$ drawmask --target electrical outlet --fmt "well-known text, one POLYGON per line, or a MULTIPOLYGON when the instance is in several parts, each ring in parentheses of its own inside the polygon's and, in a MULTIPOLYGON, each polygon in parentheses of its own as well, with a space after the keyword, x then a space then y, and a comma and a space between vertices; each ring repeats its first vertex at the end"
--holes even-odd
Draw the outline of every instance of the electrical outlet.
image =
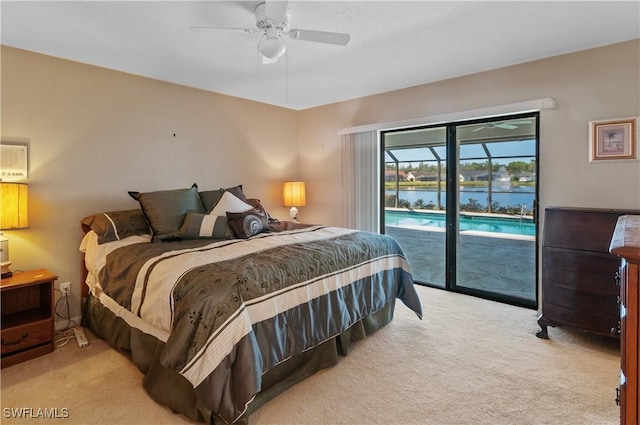
POLYGON ((61 291, 63 296, 67 296, 70 295, 71 290, 70 287, 70 282, 60 283, 60 291, 61 291))

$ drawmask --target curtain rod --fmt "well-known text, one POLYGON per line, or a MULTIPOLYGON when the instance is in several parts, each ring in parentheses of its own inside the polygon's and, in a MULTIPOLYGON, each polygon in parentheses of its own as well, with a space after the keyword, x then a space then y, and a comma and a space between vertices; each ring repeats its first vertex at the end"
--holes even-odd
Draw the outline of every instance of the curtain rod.
POLYGON ((556 108, 556 101, 552 98, 543 98, 532 100, 509 104, 502 105, 456 112, 452 112, 438 115, 419 117, 410 119, 355 126, 341 129, 338 130, 337 135, 343 135, 371 131, 396 129, 406 127, 411 127, 419 125, 427 125, 452 122, 480 118, 488 118, 501 115, 524 113, 556 108))

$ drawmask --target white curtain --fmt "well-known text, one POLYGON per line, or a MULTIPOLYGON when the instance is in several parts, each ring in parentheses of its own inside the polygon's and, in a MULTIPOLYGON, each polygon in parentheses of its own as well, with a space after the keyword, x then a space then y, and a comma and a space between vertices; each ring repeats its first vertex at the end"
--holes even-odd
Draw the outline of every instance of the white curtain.
POLYGON ((342 164, 343 176, 342 174, 345 211, 344 223, 346 227, 366 231, 379 232, 380 222, 380 186, 379 153, 378 130, 362 132, 342 135, 343 160, 342 164))

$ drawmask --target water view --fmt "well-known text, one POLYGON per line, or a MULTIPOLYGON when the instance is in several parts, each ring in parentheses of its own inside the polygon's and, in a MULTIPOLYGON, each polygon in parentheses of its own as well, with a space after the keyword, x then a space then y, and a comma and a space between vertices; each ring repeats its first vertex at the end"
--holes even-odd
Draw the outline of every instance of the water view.
MULTIPOLYGON (((528 236, 535 236, 536 229, 535 225, 531 219, 526 219, 502 217, 494 217, 483 215, 461 215, 459 225, 460 231, 475 231, 528 236)), ((416 228, 417 227, 423 228, 440 229, 444 230, 446 227, 446 220, 445 215, 441 212, 413 211, 403 211, 387 210, 385 213, 385 226, 396 226, 416 228)))
MULTIPOLYGON (((524 186, 522 187, 513 187, 506 191, 492 191, 492 208, 494 211, 496 206, 508 209, 512 212, 530 214, 532 210, 535 197, 535 192, 533 187, 524 186)), ((438 190, 413 187, 401 189, 398 193, 400 200, 405 200, 412 207, 417 205, 427 209, 437 209, 438 201, 438 190), (432 203, 433 207, 428 206, 432 203)), ((486 210, 488 207, 488 193, 486 188, 467 188, 460 186, 460 204, 473 204, 486 210)), ((441 209, 445 209, 446 201, 446 195, 445 191, 440 191, 440 197, 441 209)), ((396 195, 396 191, 392 189, 387 189, 385 194, 387 198, 392 197, 396 195)))

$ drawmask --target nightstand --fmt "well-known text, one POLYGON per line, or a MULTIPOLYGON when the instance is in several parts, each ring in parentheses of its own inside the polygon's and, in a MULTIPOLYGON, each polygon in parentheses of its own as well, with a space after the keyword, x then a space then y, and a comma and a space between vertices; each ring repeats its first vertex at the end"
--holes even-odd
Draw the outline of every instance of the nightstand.
POLYGON ((2 279, 0 285, 1 313, 0 331, 1 339, 1 368, 6 367, 52 352, 54 348, 53 336, 54 332, 54 283, 58 277, 45 269, 37 269, 19 273, 15 273, 12 277, 2 279))

